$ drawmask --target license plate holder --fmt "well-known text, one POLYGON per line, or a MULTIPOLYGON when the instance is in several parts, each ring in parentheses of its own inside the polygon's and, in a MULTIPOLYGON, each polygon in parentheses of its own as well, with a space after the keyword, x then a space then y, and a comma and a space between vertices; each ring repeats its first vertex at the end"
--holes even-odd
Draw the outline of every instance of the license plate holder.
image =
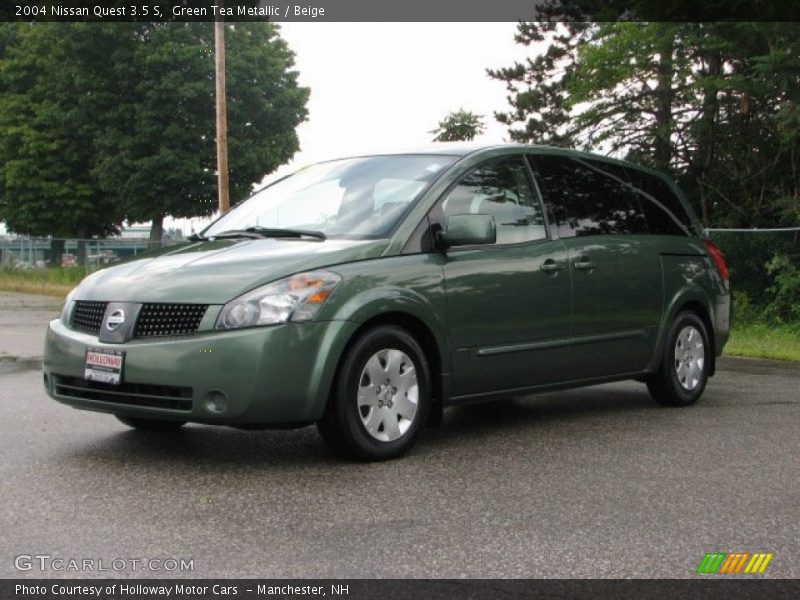
POLYGON ((120 385, 122 381, 125 355, 124 351, 101 348, 87 348, 85 356, 84 379, 114 385, 120 385))

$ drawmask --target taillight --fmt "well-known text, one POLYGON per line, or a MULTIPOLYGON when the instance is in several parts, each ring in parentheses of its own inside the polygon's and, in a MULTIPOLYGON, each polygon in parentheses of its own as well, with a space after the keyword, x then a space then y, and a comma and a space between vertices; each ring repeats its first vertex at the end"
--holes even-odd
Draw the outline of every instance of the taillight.
POLYGON ((709 240, 705 240, 705 244, 708 252, 724 284, 727 286, 729 282, 729 273, 725 261, 724 254, 714 243, 709 240))

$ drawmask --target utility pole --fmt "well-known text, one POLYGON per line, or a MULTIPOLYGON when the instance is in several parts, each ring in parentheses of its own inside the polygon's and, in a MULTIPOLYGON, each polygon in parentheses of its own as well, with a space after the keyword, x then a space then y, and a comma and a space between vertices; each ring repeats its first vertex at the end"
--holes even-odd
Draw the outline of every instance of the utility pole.
POLYGON ((227 121, 225 67, 225 35, 224 22, 220 16, 215 22, 215 64, 216 110, 217 154, 218 182, 218 198, 220 214, 225 214, 230 209, 228 161, 227 148, 227 121))

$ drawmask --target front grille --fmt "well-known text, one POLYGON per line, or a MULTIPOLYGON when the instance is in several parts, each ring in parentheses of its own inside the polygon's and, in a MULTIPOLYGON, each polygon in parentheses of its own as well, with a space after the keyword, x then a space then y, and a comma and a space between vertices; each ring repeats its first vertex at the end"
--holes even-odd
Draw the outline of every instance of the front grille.
POLYGON ((183 304, 145 303, 140 309, 133 334, 133 338, 182 335, 191 334, 196 332, 208 307, 206 304, 183 304))
POLYGON ((76 330, 96 335, 99 333, 101 326, 103 317, 108 303, 95 301, 76 301, 76 305, 73 312, 71 323, 71 327, 76 330))
POLYGON ((55 394, 59 396, 127 405, 157 408, 188 412, 192 410, 192 388, 188 387, 170 386, 130 383, 124 383, 117 385, 86 380, 82 378, 54 375, 55 394))

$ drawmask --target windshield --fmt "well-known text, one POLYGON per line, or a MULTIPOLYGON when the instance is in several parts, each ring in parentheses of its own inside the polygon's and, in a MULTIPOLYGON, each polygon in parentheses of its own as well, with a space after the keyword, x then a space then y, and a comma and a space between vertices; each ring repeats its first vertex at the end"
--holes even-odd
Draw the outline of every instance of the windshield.
POLYGON ((378 238, 387 236, 411 207, 418 196, 433 181, 443 168, 453 163, 458 157, 438 155, 393 155, 356 158, 319 163, 306 168, 261 190, 212 224, 202 233, 209 238, 230 231, 242 231, 252 228, 263 230, 287 229, 320 232, 327 237, 378 238))

